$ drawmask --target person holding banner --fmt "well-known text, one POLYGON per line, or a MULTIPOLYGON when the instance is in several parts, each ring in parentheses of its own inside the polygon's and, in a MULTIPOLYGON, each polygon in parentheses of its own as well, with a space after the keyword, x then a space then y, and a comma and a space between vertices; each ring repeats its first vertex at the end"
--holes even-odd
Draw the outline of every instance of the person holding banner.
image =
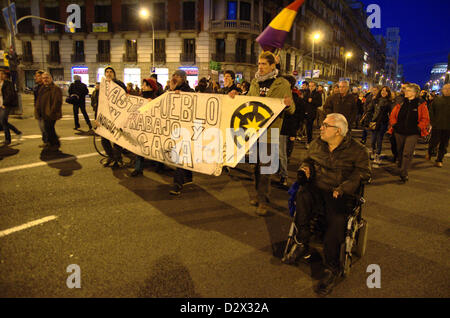
MULTIPOLYGON (((172 195, 180 195, 182 190, 183 186, 187 184, 192 183, 193 178, 192 171, 180 168, 176 168, 174 175, 173 182, 173 189, 169 193, 172 195)), ((169 90, 179 94, 180 91, 187 92, 195 92, 189 85, 187 81, 187 76, 185 71, 181 70, 176 70, 173 74, 171 79, 169 83, 169 90)))
MULTIPOLYGON (((250 204, 257 206, 256 215, 265 216, 268 211, 268 206, 271 184, 271 174, 275 173, 277 169, 271 169, 274 163, 278 167, 278 155, 279 133, 283 122, 284 112, 280 114, 267 129, 267 131, 260 138, 258 142, 258 157, 255 169, 255 186, 257 194, 256 200, 251 200, 250 204), (267 148, 267 154, 272 159, 267 163, 261 161, 261 149, 267 148), (272 133, 276 133, 275 145, 271 145, 272 133), (275 149, 275 153, 271 152, 275 149)), ((278 71, 276 68, 276 62, 275 55, 269 51, 265 51, 260 54, 258 62, 258 70, 252 82, 247 96, 252 96, 276 98, 284 99, 284 104, 287 106, 286 111, 292 116, 295 111, 295 106, 293 103, 290 83, 284 78, 278 76, 278 71)), ((228 96, 234 97, 233 90, 228 96)))
MULTIPOLYGON (((122 148, 114 143, 114 147, 109 140, 103 137, 101 139, 101 143, 105 151, 108 156, 106 163, 105 162, 104 167, 109 167, 113 163, 112 169, 113 168, 115 169, 119 167, 119 163, 122 163, 122 159, 121 154, 122 148)), ((106 81, 112 81, 117 84, 126 92, 126 87, 124 83, 116 79, 116 75, 115 70, 111 67, 106 67, 105 70, 105 75, 106 81)))

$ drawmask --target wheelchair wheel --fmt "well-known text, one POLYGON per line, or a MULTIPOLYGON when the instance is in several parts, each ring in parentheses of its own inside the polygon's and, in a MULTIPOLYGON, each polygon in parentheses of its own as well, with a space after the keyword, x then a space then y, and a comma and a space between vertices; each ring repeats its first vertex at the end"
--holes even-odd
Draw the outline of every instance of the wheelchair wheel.
POLYGON ((350 273, 350 269, 352 264, 352 259, 349 253, 346 252, 346 245, 344 242, 342 245, 341 243, 340 254, 341 272, 344 277, 348 277, 350 273))
POLYGON ((362 226, 359 230, 357 242, 355 252, 360 258, 364 256, 366 248, 367 240, 367 238, 368 224, 366 220, 362 219, 362 226))

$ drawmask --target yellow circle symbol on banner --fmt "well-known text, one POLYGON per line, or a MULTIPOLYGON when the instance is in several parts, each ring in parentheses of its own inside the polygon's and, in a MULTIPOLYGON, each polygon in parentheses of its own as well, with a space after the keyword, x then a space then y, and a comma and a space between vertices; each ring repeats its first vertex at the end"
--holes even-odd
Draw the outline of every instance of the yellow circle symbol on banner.
POLYGON ((234 134, 234 141, 237 146, 240 147, 244 146, 246 142, 264 126, 270 119, 274 114, 272 110, 266 105, 260 102, 254 101, 249 101, 238 107, 233 114, 231 118, 230 126, 234 134))

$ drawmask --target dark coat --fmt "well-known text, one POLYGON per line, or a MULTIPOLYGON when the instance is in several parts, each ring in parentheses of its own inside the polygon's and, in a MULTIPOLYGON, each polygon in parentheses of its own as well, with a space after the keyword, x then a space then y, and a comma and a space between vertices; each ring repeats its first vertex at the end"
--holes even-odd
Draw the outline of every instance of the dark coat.
POLYGON ((358 113, 357 98, 354 94, 348 93, 344 96, 338 93, 330 96, 326 101, 324 108, 325 114, 327 115, 331 113, 338 113, 342 114, 346 117, 349 127, 351 127, 352 123, 355 122, 358 113))
POLYGON ((89 92, 87 86, 79 80, 76 80, 75 82, 71 84, 68 91, 69 95, 75 94, 75 95, 79 96, 77 105, 81 105, 84 106, 85 104, 85 96, 89 94, 89 92))
POLYGON ((368 149, 357 141, 348 134, 342 143, 331 153, 327 143, 319 138, 312 141, 306 155, 306 158, 300 167, 308 167, 314 172, 312 176, 313 184, 320 189, 331 192, 337 191, 341 194, 354 194, 358 188, 362 180, 367 180, 371 177, 370 159, 368 149))
POLYGON ((3 98, 3 104, 6 108, 10 109, 15 108, 18 106, 18 97, 13 84, 11 81, 6 79, 3 83, 1 90, 3 98))
POLYGON ((40 90, 36 101, 35 110, 35 119, 53 120, 57 120, 62 118, 62 90, 57 86, 53 82, 48 86, 42 86, 40 90))

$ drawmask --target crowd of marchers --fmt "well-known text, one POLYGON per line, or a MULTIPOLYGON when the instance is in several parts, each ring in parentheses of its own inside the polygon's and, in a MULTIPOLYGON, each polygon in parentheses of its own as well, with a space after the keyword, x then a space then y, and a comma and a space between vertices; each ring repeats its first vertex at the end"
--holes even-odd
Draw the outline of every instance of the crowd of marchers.
MULTIPOLYGON (((420 139, 428 141, 428 149, 425 160, 437 155, 435 166, 441 167, 447 150, 450 132, 450 84, 444 85, 441 97, 423 93, 417 84, 404 83, 399 92, 394 92, 387 86, 375 86, 367 92, 351 86, 345 80, 327 89, 313 81, 303 81, 299 88, 295 76, 281 74, 277 56, 269 52, 263 52, 259 57, 255 77, 249 81, 236 82, 235 73, 230 70, 225 70, 223 88, 209 78, 201 78, 195 88, 189 86, 186 73, 182 70, 176 70, 164 88, 157 80, 157 75, 153 74, 143 80, 139 89, 125 84, 117 78, 115 70, 110 66, 105 69, 105 80, 116 82, 127 94, 138 95, 150 101, 167 92, 194 92, 216 94, 226 94, 233 99, 237 95, 278 98, 283 101, 285 108, 266 130, 267 144, 263 145, 258 141, 257 146, 268 150, 272 149, 270 134, 273 128, 279 131, 278 154, 266 154, 273 160, 279 161, 278 181, 282 187, 288 187, 294 181, 301 185, 296 196, 296 211, 293 222, 296 226, 295 243, 283 258, 283 262, 290 264, 294 263, 309 250, 310 224, 319 206, 325 216, 326 224, 324 243, 324 274, 317 287, 318 295, 326 295, 331 292, 340 274, 339 249, 345 238, 345 225, 349 200, 353 199, 361 184, 371 178, 372 169, 382 164, 383 139, 387 133, 392 155, 390 160, 398 165, 399 184, 408 182, 408 173, 416 145, 420 139), (297 180, 288 180, 288 162, 293 153, 294 145, 299 142, 305 145, 306 153, 297 171, 297 180), (313 133, 318 130, 318 137, 313 133), (362 131, 361 137, 356 132, 362 131)), ((58 151, 61 145, 55 130, 55 124, 62 116, 62 91, 53 81, 49 72, 37 71, 35 75, 36 85, 34 89, 34 114, 42 134, 42 148, 46 151, 58 151)), ((256 195, 249 203, 256 207, 255 214, 264 217, 270 212, 272 174, 263 173, 265 166, 272 165, 261 159, 257 150, 257 159, 254 165, 254 183, 256 195)), ((8 122, 9 111, 17 105, 17 95, 5 72, 0 71, 0 116, 2 128, 5 132, 5 147, 11 144, 10 129, 20 135, 20 131, 8 122)), ((80 129, 78 114, 80 110, 91 134, 98 125, 95 120, 92 125, 86 110, 87 87, 78 76, 69 88, 69 95, 65 101, 73 105, 74 129, 80 129)), ((126 150, 102 136, 101 143, 107 156, 102 165, 116 169, 124 168, 122 157, 126 150)), ((193 182, 193 171, 177 167, 173 172, 173 184, 169 194, 179 196, 186 185, 193 182)), ((129 176, 136 177, 143 175, 145 159, 136 154, 134 169, 129 176)), ((96 117, 99 104, 99 82, 91 96, 91 103, 96 117)), ((154 162, 160 170, 165 168, 164 163, 154 162)), ((224 173, 230 173, 230 168, 224 167, 224 173)))

